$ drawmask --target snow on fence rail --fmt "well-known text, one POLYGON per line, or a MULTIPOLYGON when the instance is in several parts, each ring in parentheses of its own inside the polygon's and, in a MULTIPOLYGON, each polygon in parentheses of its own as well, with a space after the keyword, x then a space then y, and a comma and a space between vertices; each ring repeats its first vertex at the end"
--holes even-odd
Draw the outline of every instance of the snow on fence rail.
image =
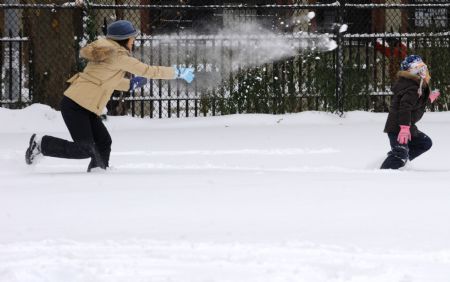
MULTIPOLYGON (((320 9, 343 8, 372 9, 400 9, 423 8, 450 8, 450 3, 416 3, 412 4, 406 3, 362 4, 345 3, 341 4, 338 0, 336 2, 328 4, 323 3, 305 4, 265 4, 261 5, 243 4, 208 5, 170 5, 164 4, 160 5, 154 4, 143 5, 131 4, 99 4, 91 3, 87 5, 91 8, 100 9, 139 9, 162 10, 172 9, 179 10, 206 10, 229 9, 239 10, 240 9, 264 9, 279 10, 302 9, 320 9)), ((61 4, 6 4, 0 4, 0 9, 19 9, 28 8, 51 9, 71 9, 75 7, 83 7, 88 6, 83 3, 81 5, 71 1, 61 4)))
POLYGON ((98 9, 121 9, 134 10, 138 9, 161 10, 173 9, 176 10, 207 10, 230 9, 236 10, 245 9, 263 9, 280 10, 303 9, 312 9, 331 8, 340 7, 341 5, 337 2, 329 4, 287 4, 283 5, 275 4, 255 5, 243 4, 208 5, 169 5, 165 4, 159 5, 153 5, 149 4, 147 5, 125 4, 97 4, 91 3, 78 5, 73 2, 68 2, 65 4, 0 4, 0 9, 14 9, 29 8, 52 9, 62 8, 69 9, 74 7, 84 7, 89 6, 89 8, 98 9))
POLYGON ((413 4, 403 3, 395 3, 373 4, 358 4, 346 3, 342 6, 348 8, 369 9, 400 9, 421 8, 450 8, 450 3, 417 3, 413 4))
POLYGON ((0 37, 0 42, 28 42, 29 40, 29 38, 27 37, 0 37))

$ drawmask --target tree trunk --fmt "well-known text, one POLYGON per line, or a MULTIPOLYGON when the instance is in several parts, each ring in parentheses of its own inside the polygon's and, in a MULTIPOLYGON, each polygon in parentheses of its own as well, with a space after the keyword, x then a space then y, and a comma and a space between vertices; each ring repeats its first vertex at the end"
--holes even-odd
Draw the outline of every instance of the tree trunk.
POLYGON ((1 38, 4 34, 4 11, 5 11, 4 9, 0 9, 0 36, 1 38))
MULTIPOLYGON (((140 29, 143 34, 152 34, 152 28, 153 30, 152 23, 152 14, 150 10, 148 9, 144 9, 140 10, 140 17, 141 21, 140 25, 140 29)), ((151 0, 140 0, 140 4, 143 5, 149 5, 151 4, 151 0)))
MULTIPOLYGON (((402 9, 401 12, 401 30, 399 30, 399 32, 405 33, 409 32, 409 13, 412 11, 407 9, 402 9)), ((409 4, 409 0, 402 0, 401 3, 402 4, 409 4)))
MULTIPOLYGON (((29 9, 26 15, 27 34, 29 35, 32 42, 33 54, 33 63, 34 101, 46 104, 59 110, 59 102, 67 86, 66 81, 76 70, 77 52, 75 36, 74 19, 75 14, 73 9, 29 9)), ((63 4, 66 0, 55 0, 53 4, 63 4)))
MULTIPOLYGON (((373 22, 372 28, 372 32, 375 33, 381 33, 386 32, 386 10, 382 9, 375 9, 373 10, 372 11, 372 24, 373 22)), ((375 5, 376 4, 384 4, 386 0, 374 0, 375 5)))
MULTIPOLYGON (((117 20, 124 19, 124 10, 122 9, 117 9, 115 10, 116 14, 116 18, 117 20)), ((115 0, 115 5, 124 5, 123 0, 115 0)))

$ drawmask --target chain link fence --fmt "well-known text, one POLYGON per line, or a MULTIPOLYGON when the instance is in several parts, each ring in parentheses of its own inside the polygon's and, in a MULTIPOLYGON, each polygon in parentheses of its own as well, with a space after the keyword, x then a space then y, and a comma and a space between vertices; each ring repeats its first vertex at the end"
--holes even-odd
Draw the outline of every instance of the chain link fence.
POLYGON ((79 48, 105 34, 107 24, 117 19, 126 19, 131 21, 141 30, 135 45, 134 56, 149 64, 170 66, 175 64, 195 67, 196 79, 192 84, 176 81, 153 80, 143 87, 132 92, 116 92, 108 105, 109 114, 131 114, 135 116, 158 118, 241 113, 281 113, 317 110, 342 113, 350 110, 387 111, 391 94, 390 87, 393 82, 401 60, 408 54, 421 54, 430 67, 433 87, 440 88, 443 94, 434 110, 447 110, 448 74, 450 61, 449 4, 445 1, 382 0, 372 1, 244 1, 191 1, 187 0, 167 1, 142 0, 58 1, 29 1, 7 0, 0 7, 0 106, 18 108, 33 102, 41 102, 56 108, 67 85, 65 81, 76 72, 81 71, 86 63, 78 57, 79 48))

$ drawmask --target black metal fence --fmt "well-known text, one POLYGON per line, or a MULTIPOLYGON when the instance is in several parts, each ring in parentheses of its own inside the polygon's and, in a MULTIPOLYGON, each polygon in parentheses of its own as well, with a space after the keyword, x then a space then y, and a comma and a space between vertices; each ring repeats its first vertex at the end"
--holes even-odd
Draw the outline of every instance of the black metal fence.
POLYGON ((449 3, 445 1, 408 1, 390 1, 403 3, 374 4, 369 1, 306 1, 286 1, 282 4, 274 4, 281 1, 228 1, 226 6, 220 1, 187 1, 181 6, 178 1, 122 1, 53 2, 55 4, 19 4, 14 0, 8 0, 6 4, 0 4, 0 104, 4 107, 20 107, 27 103, 42 102, 56 107, 66 86, 65 80, 85 65, 77 56, 80 47, 104 34, 106 25, 116 19, 128 19, 140 28, 141 35, 137 38, 134 55, 145 62, 154 65, 187 65, 196 68, 196 80, 190 85, 183 82, 154 80, 140 89, 129 93, 116 93, 108 106, 110 114, 129 114, 136 116, 157 118, 242 113, 283 113, 310 110, 341 112, 352 110, 387 111, 391 94, 390 89, 400 62, 406 54, 422 55, 432 71, 432 87, 440 88, 443 94, 434 110, 447 110, 450 61, 449 3))
POLYGON ((32 69, 31 64, 32 49, 30 48, 29 39, 25 37, 20 37, 14 38, 10 36, 7 38, 0 38, 0 50, 2 50, 2 56, 0 56, 0 78, 0 106, 6 106, 12 108, 20 108, 27 104, 31 100, 32 94, 32 90, 30 86, 30 70, 32 69))

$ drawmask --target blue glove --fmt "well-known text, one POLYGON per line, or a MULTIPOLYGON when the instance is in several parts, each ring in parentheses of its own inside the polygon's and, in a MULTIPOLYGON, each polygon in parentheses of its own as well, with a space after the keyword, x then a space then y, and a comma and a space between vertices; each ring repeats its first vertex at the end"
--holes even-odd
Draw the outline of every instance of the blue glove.
POLYGON ((184 79, 187 83, 191 83, 193 80, 195 76, 194 73, 194 68, 187 68, 174 66, 175 70, 175 74, 176 74, 175 78, 184 79))
POLYGON ((148 80, 144 77, 137 76, 130 79, 130 86, 129 91, 135 90, 137 88, 141 87, 146 84, 148 80))

